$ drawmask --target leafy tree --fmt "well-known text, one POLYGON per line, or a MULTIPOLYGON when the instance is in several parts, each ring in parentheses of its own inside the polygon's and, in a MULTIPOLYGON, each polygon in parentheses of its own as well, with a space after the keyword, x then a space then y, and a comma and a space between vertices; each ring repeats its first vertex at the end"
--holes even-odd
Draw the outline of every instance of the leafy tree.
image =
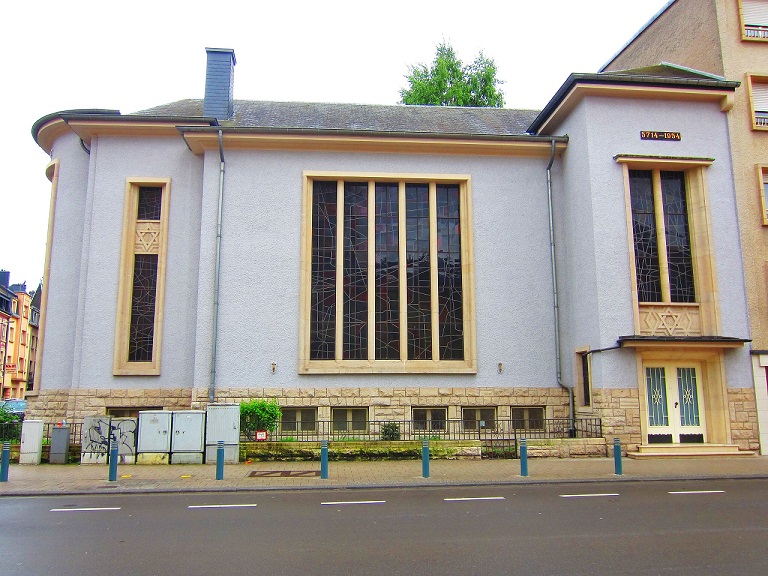
POLYGON ((496 77, 497 69, 493 60, 485 57, 481 51, 472 64, 464 66, 457 56, 454 50, 449 44, 443 42, 437 46, 436 56, 430 68, 425 65, 409 66, 409 73, 406 77, 410 86, 400 91, 401 103, 406 104, 481 107, 504 107, 503 95, 500 86, 503 82, 496 77))

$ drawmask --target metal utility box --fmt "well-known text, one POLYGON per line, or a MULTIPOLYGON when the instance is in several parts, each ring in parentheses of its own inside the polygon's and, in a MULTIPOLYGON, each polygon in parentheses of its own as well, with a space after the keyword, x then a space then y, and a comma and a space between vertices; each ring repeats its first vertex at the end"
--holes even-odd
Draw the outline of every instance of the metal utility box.
POLYGON ((42 420, 25 420, 22 424, 22 428, 19 463, 22 464, 41 464, 43 433, 44 424, 42 420))
POLYGON ((152 464, 168 464, 171 446, 171 426, 172 412, 161 410, 139 411, 138 428, 137 463, 152 464))
POLYGON ((109 447, 111 417, 107 415, 103 416, 85 416, 81 433, 81 464, 106 464, 109 447))
POLYGON ((237 463, 239 459, 240 415, 240 409, 239 404, 211 404, 207 406, 205 446, 205 457, 206 463, 215 463, 217 455, 217 444, 219 440, 224 440, 225 463, 237 463))
POLYGON ((110 426, 110 437, 114 437, 118 443, 118 455, 120 464, 133 464, 136 460, 137 430, 138 424, 138 419, 129 417, 117 417, 111 419, 110 426))
POLYGON ((51 439, 49 459, 49 464, 67 464, 69 458, 70 436, 70 430, 69 426, 55 426, 52 430, 51 435, 51 439))
POLYGON ((171 459, 171 464, 201 464, 203 460, 203 454, 205 446, 205 411, 174 411, 172 418, 171 459))

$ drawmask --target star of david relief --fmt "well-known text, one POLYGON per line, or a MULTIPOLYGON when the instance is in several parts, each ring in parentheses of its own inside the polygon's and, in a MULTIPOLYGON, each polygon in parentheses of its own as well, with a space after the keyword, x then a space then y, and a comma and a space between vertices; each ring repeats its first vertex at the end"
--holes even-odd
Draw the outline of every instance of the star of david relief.
POLYGON ((690 310, 671 307, 667 307, 662 309, 651 309, 641 310, 642 330, 642 334, 653 335, 676 336, 685 335, 698 335, 700 331, 699 325, 698 310, 690 310))
POLYGON ((139 223, 136 227, 135 249, 135 253, 158 253, 159 249, 159 238, 160 230, 156 223, 139 223))

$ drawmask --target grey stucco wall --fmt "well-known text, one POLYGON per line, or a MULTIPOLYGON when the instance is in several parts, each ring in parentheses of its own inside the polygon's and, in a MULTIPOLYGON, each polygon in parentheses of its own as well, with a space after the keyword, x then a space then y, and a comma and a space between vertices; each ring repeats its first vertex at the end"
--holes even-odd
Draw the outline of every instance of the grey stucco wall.
MULTIPOLYGON (((217 387, 344 387, 489 386, 556 387, 545 175, 546 159, 519 158, 242 151, 227 150, 221 252, 221 281, 218 335, 217 387), (465 174, 471 176, 474 278, 478 365, 478 375, 298 375, 299 282, 303 172, 314 170, 364 173, 465 174), (271 374, 271 362, 277 362, 277 373, 271 374), (497 371, 499 361, 505 366, 502 374, 497 371)), ((55 260, 58 267, 78 270, 72 287, 56 296, 66 300, 74 319, 53 321, 68 338, 58 338, 51 356, 76 357, 70 378, 57 380, 57 387, 110 388, 149 388, 208 387, 210 374, 213 286, 219 170, 218 151, 195 157, 179 139, 101 138, 92 145, 90 182, 86 162, 79 180, 68 187, 70 195, 79 190, 78 202, 64 201, 57 224, 78 231, 83 242, 79 248, 55 260), (161 376, 155 377, 116 377, 111 375, 125 182, 128 177, 171 177, 170 213, 161 376), (87 202, 89 217, 82 215, 87 202)))
POLYGON ((89 167, 89 155, 81 148, 79 138, 72 133, 57 139, 51 156, 59 161, 59 177, 53 226, 49 285, 43 288, 47 291, 47 305, 43 346, 44 355, 40 373, 40 387, 47 389, 68 389, 72 384, 78 299, 80 280, 83 230, 85 218, 85 206, 89 167))
POLYGON ((217 386, 321 387, 432 386, 504 386, 541 387, 554 386, 554 372, 551 304, 544 167, 546 160, 362 154, 226 151, 226 175, 217 375, 217 386), (367 172, 471 175, 478 366, 478 375, 298 375, 298 330, 302 187, 303 171, 367 172), (500 361, 506 367, 501 375, 496 368, 500 361), (269 368, 272 362, 278 365, 274 375, 269 368))
MULTIPOLYGON (((90 176, 87 187, 81 178, 72 184, 60 182, 60 188, 73 195, 79 188, 86 214, 78 219, 68 213, 67 203, 62 201, 56 224, 76 231, 82 240, 82 253, 63 256, 55 251, 52 259, 57 267, 75 268, 79 273, 79 282, 61 294, 52 280, 51 296, 66 297, 72 318, 59 318, 61 302, 49 303, 51 325, 57 330, 70 330, 74 341, 71 353, 61 348, 58 339, 45 349, 45 363, 50 361, 50 355, 67 354, 73 364, 70 382, 61 382, 61 387, 104 388, 156 387, 163 388, 191 386, 194 361, 194 328, 200 219, 201 163, 179 139, 154 139, 142 141, 104 137, 91 141, 90 176), (170 352, 162 357, 162 375, 158 377, 113 377, 112 366, 126 178, 171 177, 170 208, 163 344, 170 352)), ((44 366, 44 375, 52 372, 44 366)))

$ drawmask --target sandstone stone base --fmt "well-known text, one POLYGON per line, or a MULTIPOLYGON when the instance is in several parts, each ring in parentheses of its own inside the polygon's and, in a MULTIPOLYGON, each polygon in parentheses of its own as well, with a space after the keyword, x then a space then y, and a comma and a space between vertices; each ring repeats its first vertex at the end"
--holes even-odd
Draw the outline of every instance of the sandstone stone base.
MULTIPOLYGON (((257 398, 276 399, 281 406, 294 408, 317 407, 319 420, 330 420, 332 407, 368 407, 370 420, 400 420, 411 419, 411 407, 446 407, 448 419, 461 419, 463 407, 496 407, 498 419, 510 419, 510 407, 544 406, 546 418, 563 418, 568 416, 568 395, 562 388, 383 388, 347 387, 341 388, 312 388, 284 389, 278 388, 218 389, 215 400, 219 403, 236 403, 257 398)), ((28 417, 50 422, 59 420, 80 421, 84 416, 105 414, 118 409, 138 409, 160 408, 169 410, 204 409, 208 403, 208 389, 113 389, 77 389, 79 390, 43 391, 37 396, 29 399, 28 417)))

